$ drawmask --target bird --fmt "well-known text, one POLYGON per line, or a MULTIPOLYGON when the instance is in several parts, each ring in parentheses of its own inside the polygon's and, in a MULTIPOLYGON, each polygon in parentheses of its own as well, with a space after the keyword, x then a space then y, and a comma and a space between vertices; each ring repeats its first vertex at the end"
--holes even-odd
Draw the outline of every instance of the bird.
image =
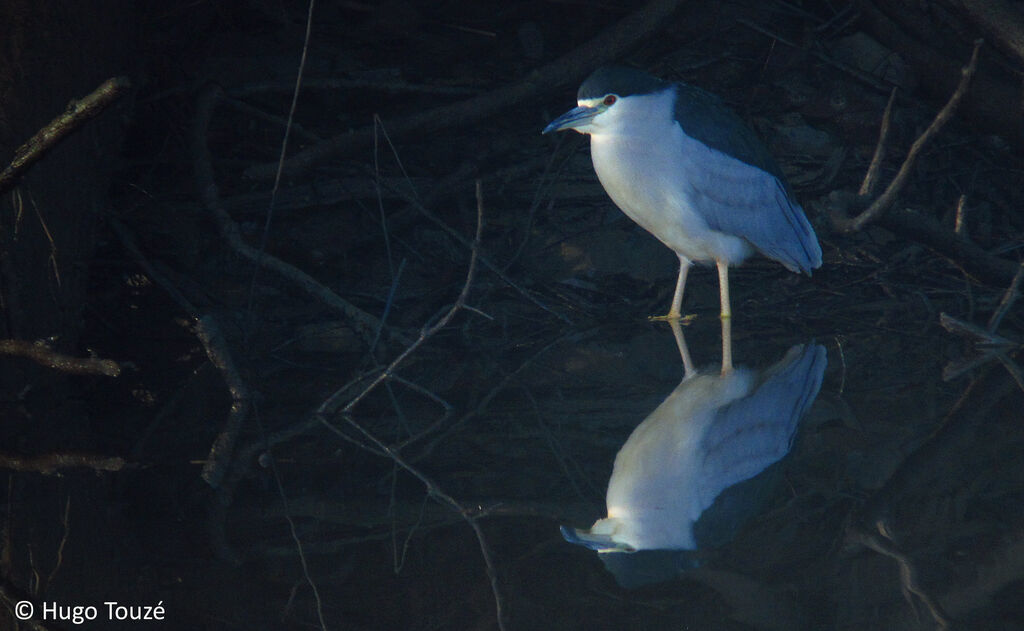
POLYGON ((590 136, 592 163, 604 190, 625 214, 675 252, 681 265, 669 314, 657 319, 679 320, 688 270, 693 263, 716 264, 719 275, 721 318, 732 316, 729 294, 728 267, 739 265, 756 251, 792 271, 809 274, 823 263, 818 238, 769 151, 742 119, 714 95, 690 84, 663 80, 640 70, 622 66, 605 66, 594 71, 579 87, 576 106, 549 123, 542 134, 571 129, 590 136))
POLYGON ((739 368, 718 373, 687 368, 683 380, 667 398, 636 427, 616 455, 606 497, 607 517, 598 519, 589 530, 561 526, 565 540, 595 550, 624 586, 645 572, 650 574, 659 568, 671 571, 687 568, 687 561, 701 558, 699 554, 655 555, 654 551, 692 552, 726 545, 747 520, 759 512, 776 487, 778 464, 790 451, 797 428, 819 393, 827 363, 825 347, 812 343, 792 347, 779 362, 762 370, 739 368), (635 559, 615 553, 633 553, 648 551, 635 559))

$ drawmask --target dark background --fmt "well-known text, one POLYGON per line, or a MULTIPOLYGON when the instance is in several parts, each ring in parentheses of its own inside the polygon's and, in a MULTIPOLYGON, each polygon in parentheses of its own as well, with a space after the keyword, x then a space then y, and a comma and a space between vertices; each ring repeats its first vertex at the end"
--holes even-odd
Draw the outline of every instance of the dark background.
MULTIPOLYGON (((168 628, 496 629, 495 590, 507 628, 767 628, 932 628, 937 624, 917 599, 920 624, 901 593, 896 561, 848 543, 846 526, 867 514, 878 493, 909 515, 902 544, 928 560, 918 572, 963 628, 1021 629, 1021 485, 1012 464, 1020 446, 1017 343, 958 382, 939 381, 943 365, 971 356, 974 346, 940 327, 940 312, 985 328, 1018 270, 1022 240, 1021 83, 1024 12, 1007 2, 654 2, 316 2, 295 116, 286 126, 304 43, 308 5, 300 2, 169 2, 0 0, 0 166, 44 125, 111 76, 129 77, 132 90, 51 150, 0 197, 0 338, 41 344, 57 354, 117 361, 121 375, 69 374, 21 356, 0 355, 0 467, 6 468, 0 565, 3 602, 165 604, 168 628), (805 466, 789 479, 792 498, 754 528, 784 534, 778 545, 752 544, 683 588, 619 591, 594 559, 560 540, 558 523, 588 524, 599 514, 615 448, 680 375, 668 330, 643 320, 668 308, 677 258, 615 209, 595 180, 583 136, 539 134, 546 123, 574 105, 576 86, 596 67, 614 60, 717 93, 767 141, 819 235, 825 263, 809 280, 759 258, 732 273, 737 361, 770 364, 791 345, 815 338, 830 350, 815 436, 801 442, 805 466), (926 146, 887 215, 859 231, 844 231, 834 219, 867 203, 851 203, 874 155, 885 104, 897 87, 877 196, 955 89, 978 37, 984 37, 976 75, 954 119, 926 146), (978 412, 955 467, 941 448, 910 458, 966 406, 978 412), (455 303, 465 285, 478 209, 484 218, 475 272, 463 302, 455 303), (901 499, 885 482, 906 467, 900 493, 931 489, 921 506, 901 499), (489 570, 465 517, 480 526, 492 556, 489 570), (454 317, 420 345, 419 335, 456 305, 454 317), (392 380, 374 382, 383 369, 411 347, 392 380), (287 160, 276 178, 286 128, 287 160)), ((690 275, 685 311, 699 315, 690 336, 702 363, 718 354, 717 281, 708 270, 690 275)), ((1022 328, 1017 308, 988 329, 1014 340, 1022 328)), ((21 628, 8 609, 0 608, 0 628, 21 628)))

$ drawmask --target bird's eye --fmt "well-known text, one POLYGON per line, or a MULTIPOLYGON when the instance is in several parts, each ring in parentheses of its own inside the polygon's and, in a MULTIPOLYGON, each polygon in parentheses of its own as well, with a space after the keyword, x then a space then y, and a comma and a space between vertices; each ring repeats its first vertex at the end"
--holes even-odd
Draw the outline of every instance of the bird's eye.
POLYGON ((614 104, 617 100, 617 96, 613 94, 609 94, 604 97, 603 102, 604 106, 610 106, 614 104))

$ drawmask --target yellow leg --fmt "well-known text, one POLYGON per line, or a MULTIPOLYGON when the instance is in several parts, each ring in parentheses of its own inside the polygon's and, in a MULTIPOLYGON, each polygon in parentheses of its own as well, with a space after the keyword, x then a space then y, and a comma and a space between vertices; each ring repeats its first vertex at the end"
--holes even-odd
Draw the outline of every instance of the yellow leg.
POLYGON ((683 362, 684 372, 684 379, 696 376, 697 372, 695 368, 690 354, 678 319, 674 319, 668 321, 674 336, 683 362))
POLYGON ((717 261, 717 266, 719 278, 720 290, 721 310, 720 317, 723 319, 731 318, 731 313, 728 278, 728 264, 722 261, 717 261))
POLYGON ((680 269, 678 274, 676 287, 669 313, 669 318, 674 319, 678 319, 681 314, 681 305, 687 277, 690 266, 690 261, 680 256, 680 269))
MULTIPOLYGON (((656 321, 672 321, 681 319, 681 306, 687 277, 691 262, 689 259, 680 256, 680 268, 674 295, 669 313, 664 316, 654 316, 649 319, 656 321)), ((683 320, 689 320, 689 317, 683 320)))
POLYGON ((723 376, 731 373, 733 369, 732 358, 731 325, 731 318, 727 317, 721 318, 722 336, 722 360, 721 373, 723 376))

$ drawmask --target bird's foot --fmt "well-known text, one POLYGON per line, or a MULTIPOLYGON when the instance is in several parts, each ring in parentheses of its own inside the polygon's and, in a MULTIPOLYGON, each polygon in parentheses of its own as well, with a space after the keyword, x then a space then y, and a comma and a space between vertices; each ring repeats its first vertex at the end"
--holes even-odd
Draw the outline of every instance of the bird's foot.
POLYGON ((661 316, 649 316, 647 320, 655 322, 677 322, 685 325, 689 324, 697 318, 697 314, 689 314, 683 315, 679 313, 673 313, 672 312, 661 316))

